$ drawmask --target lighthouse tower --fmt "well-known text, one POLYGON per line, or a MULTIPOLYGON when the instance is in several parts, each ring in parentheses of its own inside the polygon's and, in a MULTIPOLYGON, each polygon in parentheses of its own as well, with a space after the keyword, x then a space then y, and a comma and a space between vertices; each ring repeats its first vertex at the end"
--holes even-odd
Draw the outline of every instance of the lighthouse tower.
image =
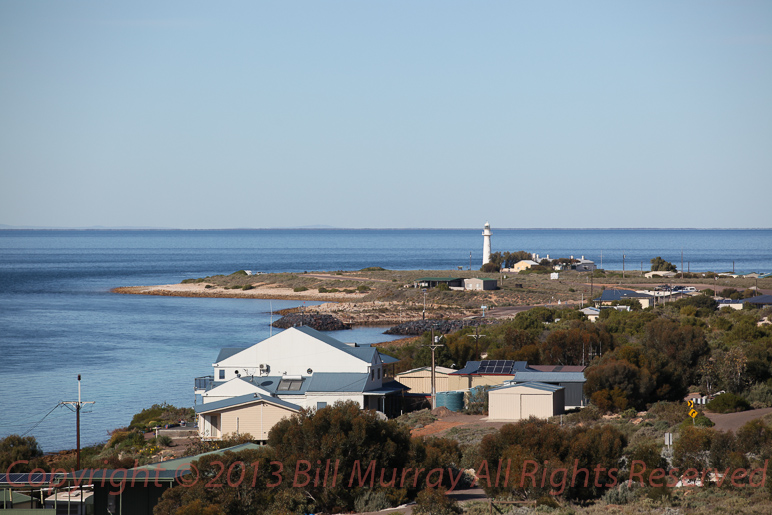
POLYGON ((484 265, 489 262, 491 253, 491 235, 490 224, 486 221, 482 235, 484 236, 483 251, 483 255, 482 264, 484 265))

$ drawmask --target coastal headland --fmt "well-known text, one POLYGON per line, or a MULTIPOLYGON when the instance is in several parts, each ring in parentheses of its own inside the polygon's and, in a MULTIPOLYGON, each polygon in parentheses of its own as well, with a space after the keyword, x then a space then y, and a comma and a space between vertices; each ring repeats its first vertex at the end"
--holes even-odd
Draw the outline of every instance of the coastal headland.
MULTIPOLYGON (((181 283, 149 286, 128 286, 113 288, 113 293, 170 296, 217 298, 272 299, 324 302, 322 304, 284 310, 279 314, 287 314, 301 310, 305 313, 333 315, 347 325, 394 325, 425 319, 457 320, 482 316, 485 305, 486 317, 509 318, 533 306, 573 307, 586 302, 609 288, 651 289, 664 284, 690 285, 698 289, 748 288, 756 284, 752 279, 732 278, 644 278, 640 272, 599 271, 591 272, 561 271, 556 280, 548 274, 532 273, 487 273, 465 270, 438 271, 414 270, 387 270, 374 267, 356 271, 332 271, 249 275, 243 270, 229 274, 187 279, 181 283), (424 289, 420 287, 420 280, 427 277, 440 278, 483 278, 496 280, 497 290, 460 290, 437 287, 424 289)), ((772 288, 772 279, 757 280, 759 288, 772 288)))

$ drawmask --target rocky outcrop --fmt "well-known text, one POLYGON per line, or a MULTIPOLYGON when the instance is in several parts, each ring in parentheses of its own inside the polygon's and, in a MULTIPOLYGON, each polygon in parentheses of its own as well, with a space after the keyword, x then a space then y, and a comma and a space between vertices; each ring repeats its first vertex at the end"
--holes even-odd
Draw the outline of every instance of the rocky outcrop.
POLYGON ((421 335, 434 329, 435 333, 440 334, 448 334, 470 326, 485 325, 492 323, 487 320, 477 319, 465 319, 463 320, 419 320, 406 322, 390 328, 384 333, 392 335, 403 335, 407 336, 416 335, 421 335))
POLYGON ((284 316, 272 324, 275 327, 284 329, 292 327, 307 326, 319 331, 335 331, 339 330, 350 329, 351 327, 332 315, 320 314, 307 314, 291 313, 284 316))

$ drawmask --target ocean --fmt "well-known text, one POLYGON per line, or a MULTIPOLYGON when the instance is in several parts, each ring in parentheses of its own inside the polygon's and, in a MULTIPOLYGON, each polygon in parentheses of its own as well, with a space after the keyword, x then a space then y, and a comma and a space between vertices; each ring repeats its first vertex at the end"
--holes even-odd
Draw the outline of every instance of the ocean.
MULTIPOLYGON (((81 430, 83 446, 107 440, 108 430, 128 425, 133 414, 156 403, 193 406, 193 377, 211 374, 213 361, 221 347, 249 346, 269 336, 271 311, 296 306, 299 302, 244 299, 210 299, 123 295, 109 293, 112 287, 177 283, 184 279, 229 273, 242 269, 266 272, 356 270, 373 265, 389 269, 454 270, 458 267, 479 269, 482 257, 482 227, 475 229, 407 229, 383 230, 323 229, 183 231, 168 230, 0 230, 0 405, 5 416, 0 421, 0 437, 15 433, 35 436, 45 452, 75 447, 75 414, 57 403, 77 400, 77 375, 82 374, 82 401, 96 401, 82 411, 81 430)), ((772 272, 772 229, 725 230, 589 229, 493 229, 492 251, 524 250, 553 258, 575 256, 590 259, 607 269, 622 269, 623 254, 626 269, 648 268, 650 258, 659 256, 680 266, 683 252, 684 268, 693 272, 706 271, 747 273, 754 271, 772 272)), ((365 344, 392 340, 378 328, 359 328, 332 336, 365 344)))

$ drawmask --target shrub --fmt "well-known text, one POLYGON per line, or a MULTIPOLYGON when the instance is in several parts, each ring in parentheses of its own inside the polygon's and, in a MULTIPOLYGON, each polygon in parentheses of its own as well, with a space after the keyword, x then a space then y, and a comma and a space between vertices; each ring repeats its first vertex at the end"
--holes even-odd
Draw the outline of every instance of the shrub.
POLYGON ((360 270, 360 271, 365 272, 384 271, 386 271, 387 270, 383 268, 378 266, 373 266, 375 267, 367 267, 360 270))
POLYGON ((366 285, 361 285, 357 287, 357 291, 362 292, 366 292, 370 291, 370 287, 366 285))
POLYGON ((727 392, 718 396, 706 404, 706 408, 711 411, 718 413, 730 413, 749 410, 751 405, 742 397, 729 392, 727 392))
POLYGON ((160 446, 165 447, 171 447, 173 443, 173 442, 172 438, 168 435, 162 435, 157 438, 157 442, 160 446))
POLYGON ((364 493, 355 499, 354 505, 356 512, 360 513, 369 512, 377 512, 386 509, 391 508, 391 504, 389 501, 385 491, 381 490, 374 490, 366 489, 364 493))
POLYGON ((254 286, 250 284, 249 284, 242 286, 242 290, 249 290, 254 289, 254 286))
POLYGON ((450 291, 450 289, 447 283, 439 283, 436 288, 439 291, 450 291))
POLYGON ((444 489, 436 489, 428 488, 419 492, 416 503, 411 513, 418 515, 454 515, 462 513, 455 499, 446 496, 444 489))
POLYGON ((351 294, 356 293, 356 290, 352 289, 344 289, 343 292, 347 294, 351 294))
POLYGON ((294 292, 300 292, 307 291, 308 289, 307 287, 303 286, 298 286, 293 289, 294 292))
POLYGON ((318 290, 319 293, 326 293, 329 291, 324 287, 319 287, 318 290))
POLYGON ((756 383, 744 395, 746 399, 754 409, 772 407, 772 388, 769 384, 761 383, 756 383))

